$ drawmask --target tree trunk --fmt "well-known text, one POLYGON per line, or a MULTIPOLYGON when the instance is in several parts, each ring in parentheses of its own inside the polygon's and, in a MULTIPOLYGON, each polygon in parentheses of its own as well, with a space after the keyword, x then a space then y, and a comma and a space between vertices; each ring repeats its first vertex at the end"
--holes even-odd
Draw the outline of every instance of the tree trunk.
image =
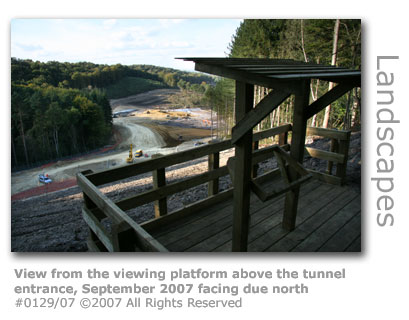
POLYGON ((56 150, 57 158, 59 158, 60 157, 59 150, 58 132, 58 131, 56 127, 54 127, 53 133, 53 137, 56 150))
POLYGON ((15 150, 14 141, 13 137, 11 137, 11 143, 13 155, 15 164, 15 166, 19 166, 18 165, 17 155, 15 150))
POLYGON ((349 130, 350 128, 350 111, 351 97, 352 91, 349 91, 348 96, 347 102, 345 115, 344 120, 344 130, 349 130))
POLYGON ((216 137, 219 138, 219 131, 220 117, 219 106, 217 106, 217 115, 216 130, 216 137))
POLYGON ((308 58, 305 50, 304 41, 304 21, 302 18, 300 22, 301 26, 301 46, 303 53, 305 62, 308 62, 308 58))
POLYGON ((224 128, 226 138, 228 135, 228 128, 229 124, 228 117, 228 103, 227 98, 226 96, 225 105, 225 128, 224 128))
POLYGON ((19 113, 20 127, 23 143, 24 151, 26 160, 26 164, 29 165, 29 160, 28 153, 27 149, 25 136, 24 129, 24 125, 23 125, 21 109, 19 109, 19 113))
MULTIPOLYGON (((334 66, 336 65, 337 56, 338 44, 339 28, 340 24, 340 20, 336 18, 334 29, 333 49, 332 54, 332 58, 331 65, 334 66)), ((329 121, 330 117, 331 105, 328 105, 325 110, 325 114, 322 127, 327 128, 328 128, 329 121)), ((329 84, 329 92, 333 87, 334 85, 331 81, 329 84)))
MULTIPOLYGON (((352 122, 355 122, 356 110, 357 109, 352 109, 352 116, 350 116, 351 113, 350 108, 351 110, 350 104, 351 106, 352 91, 350 91, 348 95, 348 100, 346 108, 346 112, 344 122, 344 127, 345 129, 349 129, 354 126, 352 122)), ((360 32, 358 32, 358 34, 352 47, 352 62, 351 67, 353 68, 355 67, 357 52, 358 43, 360 36, 360 32)), ((353 104, 354 104, 352 108, 356 107, 355 104, 355 100, 353 104)), ((357 93, 356 89, 354 93, 357 93)), ((348 34, 349 36, 349 33, 347 29, 348 34)))
POLYGON ((352 109, 351 124, 352 129, 355 125, 360 124, 359 118, 360 114, 360 99, 358 96, 358 88, 355 88, 354 92, 354 96, 352 109))
POLYGON ((213 109, 212 107, 210 108, 211 114, 211 140, 213 140, 213 109))
POLYGON ((74 126, 71 126, 71 135, 73 151, 76 153, 78 152, 78 148, 77 137, 76 130, 74 126))

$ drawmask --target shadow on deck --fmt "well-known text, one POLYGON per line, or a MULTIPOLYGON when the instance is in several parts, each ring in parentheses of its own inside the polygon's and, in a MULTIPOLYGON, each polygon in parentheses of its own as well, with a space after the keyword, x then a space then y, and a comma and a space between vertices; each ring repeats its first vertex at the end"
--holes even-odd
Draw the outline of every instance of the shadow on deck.
MULTIPOLYGON (((290 232, 283 229, 281 225, 284 202, 284 195, 266 202, 261 202, 255 195, 251 195, 251 215, 248 245, 248 251, 255 252, 269 251, 274 252, 290 251, 307 252, 323 251, 328 252, 361 252, 361 198, 359 194, 347 186, 337 186, 314 180, 301 186, 296 228, 290 232)), ((233 211, 232 199, 212 206, 155 230, 150 230, 150 234, 170 251, 175 252, 230 252, 232 247, 232 233, 233 211)))

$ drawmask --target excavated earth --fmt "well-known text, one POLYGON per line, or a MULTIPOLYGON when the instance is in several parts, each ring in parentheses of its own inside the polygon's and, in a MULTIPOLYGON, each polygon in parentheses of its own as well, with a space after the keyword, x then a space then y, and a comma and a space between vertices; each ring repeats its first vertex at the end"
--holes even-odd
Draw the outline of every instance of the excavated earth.
MULTIPOLYGON (((87 251, 86 240, 88 233, 87 227, 81 216, 82 198, 81 190, 76 186, 71 188, 30 198, 11 202, 11 251, 18 252, 48 252, 87 251)), ((102 186, 101 190, 111 199, 116 200, 150 189, 152 180, 150 173, 136 177, 127 179, 113 184, 102 186)), ((351 137, 347 175, 347 184, 360 192, 361 170, 361 132, 354 132, 351 137)), ((190 176, 206 171, 207 167, 207 158, 202 158, 197 160, 168 168, 166 174, 168 182, 174 182, 190 176)), ((206 197, 207 191, 207 185, 201 185, 168 198, 168 208, 170 212, 187 204, 206 197)), ((135 221, 140 222, 153 218, 153 205, 146 205, 127 212, 135 221)), ((326 162, 306 157, 304 163, 306 167, 324 172, 326 168, 326 162)), ((329 150, 329 141, 324 139, 310 140, 310 145, 320 149, 329 150)), ((269 160, 260 164, 259 172, 261 173, 276 165, 274 160, 269 160)), ((228 158, 234 155, 234 150, 227 150, 221 153, 221 165, 225 164, 228 158)), ((223 190, 232 185, 229 176, 220 179, 220 189, 223 190)))

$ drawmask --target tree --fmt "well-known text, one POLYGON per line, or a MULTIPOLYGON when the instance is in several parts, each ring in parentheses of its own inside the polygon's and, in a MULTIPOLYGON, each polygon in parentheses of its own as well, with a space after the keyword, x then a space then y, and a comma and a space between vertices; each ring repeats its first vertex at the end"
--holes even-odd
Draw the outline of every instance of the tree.
MULTIPOLYGON (((334 66, 336 65, 338 50, 338 43, 339 33, 340 21, 341 20, 337 19, 335 20, 334 31, 333 47, 332 54, 331 65, 334 66)), ((331 105, 328 105, 325 110, 325 116, 324 118, 322 127, 327 128, 328 126, 330 115, 331 105)), ((330 82, 328 91, 330 91, 333 87, 333 82, 330 82)))
POLYGON ((59 132, 62 127, 66 121, 66 113, 62 110, 57 102, 52 102, 49 107, 45 114, 44 119, 47 125, 51 130, 56 152, 56 154, 57 158, 61 156, 60 152, 59 137, 59 132))
MULTIPOLYGON (((321 19, 314 19, 300 20, 292 19, 284 20, 258 19, 256 20, 244 20, 237 29, 228 48, 230 57, 265 58, 290 59, 301 61, 336 65, 355 68, 360 65, 360 35, 361 25, 360 20, 352 19, 339 20, 321 19)), ((322 123, 326 126, 332 126, 331 115, 336 115, 334 120, 340 127, 339 116, 341 110, 346 111, 345 123, 349 123, 349 103, 342 98, 341 103, 334 104, 328 110, 326 118, 324 113, 314 116, 311 123, 322 123)), ((328 91, 329 86, 327 82, 317 80, 311 83, 311 95, 313 100, 328 91)), ((278 118, 284 119, 288 116, 283 114, 284 106, 272 113, 269 118, 262 121, 271 124, 278 122, 278 118)), ((359 112, 359 98, 354 94, 353 119, 359 112)), ((255 87, 255 104, 263 97, 265 90, 255 87)), ((291 111, 292 107, 290 98, 290 103, 285 103, 285 110, 291 111)))
POLYGON ((23 119, 27 114, 29 110, 28 109, 27 98, 24 91, 22 87, 16 86, 12 86, 11 103, 14 107, 12 111, 12 121, 16 122, 16 127, 19 129, 20 137, 22 141, 25 159, 26 164, 28 165, 30 161, 28 151, 26 139, 24 119, 23 119))
POLYGON ((277 43, 280 39, 280 33, 282 32, 285 25, 285 20, 271 19, 245 19, 237 29, 235 34, 233 35, 232 40, 228 47, 230 57, 264 58, 269 58, 274 56, 277 48, 277 43))

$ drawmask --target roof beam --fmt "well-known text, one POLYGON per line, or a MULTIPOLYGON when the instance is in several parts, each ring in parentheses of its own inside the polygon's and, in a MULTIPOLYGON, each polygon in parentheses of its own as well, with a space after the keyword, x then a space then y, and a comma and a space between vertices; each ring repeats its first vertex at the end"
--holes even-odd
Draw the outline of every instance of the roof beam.
POLYGON ((355 83, 341 83, 336 86, 332 89, 326 93, 317 100, 310 105, 305 109, 305 114, 307 120, 315 114, 319 112, 333 102, 341 97, 349 91, 356 87, 355 83))
POLYGON ((327 66, 272 66, 266 65, 258 66, 236 65, 227 65, 227 67, 233 69, 235 68, 241 70, 252 72, 264 72, 273 71, 271 72, 279 71, 288 72, 286 71, 293 72, 302 71, 306 72, 321 71, 335 72, 346 71, 351 71, 350 69, 344 68, 335 67, 327 66))
POLYGON ((246 117, 242 118, 232 129, 232 137, 231 141, 234 144, 243 137, 246 133, 250 131, 261 121, 270 113, 275 109, 287 98, 292 94, 290 93, 277 90, 273 90, 264 98, 252 109, 246 114, 246 117))
POLYGON ((248 68, 252 68, 256 69, 261 68, 261 69, 266 68, 285 68, 289 69, 296 68, 329 68, 333 69, 344 68, 342 67, 333 66, 329 65, 311 64, 300 63, 296 64, 274 64, 268 63, 260 64, 262 63, 256 64, 255 64, 250 61, 251 62, 245 63, 225 64, 227 66, 233 68, 241 68, 239 67, 248 68))
MULTIPOLYGON (((292 79, 292 80, 297 79, 310 79, 314 78, 325 79, 325 78, 330 79, 334 79, 338 78, 339 80, 337 82, 344 81, 345 81, 345 77, 349 77, 349 78, 353 79, 353 77, 360 77, 360 71, 353 72, 341 72, 332 70, 327 72, 314 72, 313 70, 308 73, 303 74, 305 73, 299 72, 294 74, 290 74, 290 72, 287 72, 280 75, 268 75, 267 73, 266 77, 277 79, 287 80, 292 79)), ((336 82, 336 81, 335 80, 331 82, 336 82)))
POLYGON ((296 82, 289 80, 282 80, 272 79, 262 76, 244 71, 232 69, 225 67, 221 65, 205 64, 196 61, 195 66, 195 70, 207 73, 229 78, 234 79, 241 82, 253 84, 271 88, 279 89, 289 93, 293 92, 296 88, 296 82))
POLYGON ((316 77, 321 80, 326 81, 337 83, 349 83, 354 85, 354 87, 360 87, 361 85, 361 75, 360 71, 357 71, 357 73, 353 75, 341 76, 337 75, 327 76, 316 77))
POLYGON ((181 59, 185 61, 192 61, 196 63, 212 64, 225 65, 235 65, 239 64, 240 65, 244 64, 259 65, 273 65, 271 66, 278 65, 302 65, 306 66, 311 65, 319 66, 319 65, 311 62, 307 62, 297 61, 290 59, 281 59, 259 58, 215 58, 193 57, 192 58, 186 57, 178 57, 174 59, 181 59))

